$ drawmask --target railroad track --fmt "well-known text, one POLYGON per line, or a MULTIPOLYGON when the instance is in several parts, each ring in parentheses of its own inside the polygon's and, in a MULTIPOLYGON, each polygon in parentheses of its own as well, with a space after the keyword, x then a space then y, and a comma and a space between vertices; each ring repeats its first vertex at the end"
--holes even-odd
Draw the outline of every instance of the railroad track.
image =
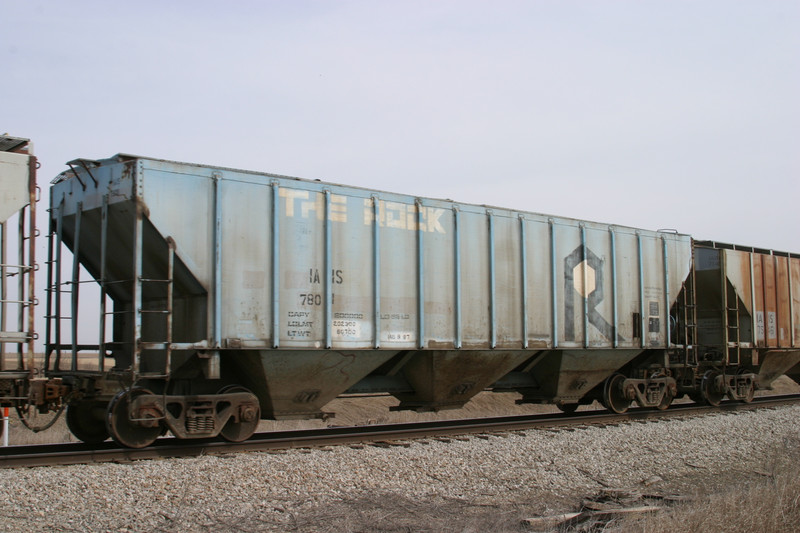
POLYGON ((622 415, 603 410, 584 411, 570 414, 552 414, 447 420, 430 422, 340 427, 260 433, 243 443, 232 443, 219 439, 179 441, 173 438, 161 438, 149 447, 141 449, 119 448, 112 440, 99 445, 78 443, 20 446, 13 446, 0 449, 0 468, 81 464, 107 462, 127 462, 139 460, 299 448, 368 443, 395 443, 422 438, 499 433, 524 430, 571 426, 604 425, 628 422, 703 415, 713 413, 739 411, 775 407, 800 403, 800 394, 759 397, 749 404, 727 401, 716 407, 693 404, 675 404, 667 410, 633 409, 622 415))

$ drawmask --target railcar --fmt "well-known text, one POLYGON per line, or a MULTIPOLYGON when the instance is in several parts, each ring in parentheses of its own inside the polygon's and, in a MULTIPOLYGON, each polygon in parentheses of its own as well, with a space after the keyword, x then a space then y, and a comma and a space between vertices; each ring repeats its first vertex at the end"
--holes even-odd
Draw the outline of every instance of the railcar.
POLYGON ((322 418, 326 404, 345 393, 388 393, 398 398, 398 408, 421 411, 459 408, 482 390, 519 392, 519 402, 553 403, 566 412, 597 400, 618 413, 632 405, 664 409, 680 394, 716 405, 726 396, 742 402, 800 363, 800 256, 699 240, 671 231, 653 231, 512 210, 404 195, 277 175, 119 154, 104 160, 75 159, 51 184, 48 239, 45 356, 41 374, 9 376, 5 403, 31 403, 43 411, 65 408, 68 426, 79 439, 92 443, 111 438, 127 447, 146 447, 167 430, 180 439, 221 436, 236 442, 250 437, 261 419, 322 418))
MULTIPOLYGON (((34 373, 35 311, 36 298, 35 293, 36 210, 38 191, 36 184, 36 172, 38 164, 29 139, 0 135, 0 403, 6 412, 9 406, 27 406, 31 404, 30 385, 35 379, 42 383, 41 377, 34 373)), ((48 410, 48 405, 41 405, 42 410, 48 410)))

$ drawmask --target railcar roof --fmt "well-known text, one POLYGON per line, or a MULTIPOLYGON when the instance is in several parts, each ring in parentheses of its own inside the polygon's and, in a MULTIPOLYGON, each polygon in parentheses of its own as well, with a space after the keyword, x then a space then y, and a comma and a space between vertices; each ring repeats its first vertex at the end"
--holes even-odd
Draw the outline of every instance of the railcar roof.
POLYGON ((30 139, 16 137, 5 135, 0 135, 0 151, 10 152, 15 151, 25 146, 26 144, 30 143, 30 139))
POLYGON ((749 246, 726 243, 708 240, 694 240, 695 245, 705 247, 717 249, 724 249, 740 251, 770 255, 795 258, 800 257, 800 253, 796 253, 774 250, 749 246))

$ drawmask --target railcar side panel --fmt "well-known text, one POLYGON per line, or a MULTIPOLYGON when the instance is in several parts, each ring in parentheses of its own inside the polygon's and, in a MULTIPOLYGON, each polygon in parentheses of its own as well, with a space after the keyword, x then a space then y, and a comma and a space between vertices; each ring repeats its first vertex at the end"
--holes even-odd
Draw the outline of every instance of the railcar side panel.
POLYGON ((789 275, 790 273, 790 281, 789 285, 791 294, 791 314, 793 327, 792 330, 792 347, 800 347, 800 258, 794 257, 789 258, 790 264, 789 275))
MULTIPOLYGON (((417 273, 419 261, 418 252, 418 242, 416 233, 408 228, 409 223, 414 224, 413 202, 409 203, 381 200, 379 204, 379 220, 378 224, 380 236, 379 261, 380 288, 378 295, 380 306, 380 315, 371 319, 379 322, 380 342, 381 348, 403 349, 414 349, 419 346, 418 331, 419 290, 415 290, 418 284, 417 273)), ((374 259, 362 258, 361 264, 370 265, 374 259)))
MULTIPOLYGON (((106 188, 132 176, 135 182, 127 199, 142 204, 145 216, 163 238, 175 241, 176 255, 209 294, 208 341, 246 348, 364 349, 378 346, 393 349, 441 348, 512 349, 530 347, 595 349, 666 347, 669 312, 690 269, 691 251, 689 237, 513 211, 398 195, 269 175, 154 160, 122 158, 101 163, 95 170, 106 188), (135 169, 133 173, 119 170, 120 165, 135 169)), ((89 181, 86 191, 70 187, 70 198, 100 196, 89 181)), ((86 201, 80 209, 95 208, 98 202, 86 201)))
POLYGON ((777 300, 776 304, 777 314, 777 338, 779 347, 791 347, 792 343, 791 334, 792 330, 791 321, 791 315, 789 281, 788 257, 772 256, 775 264, 776 280, 776 288, 777 300))

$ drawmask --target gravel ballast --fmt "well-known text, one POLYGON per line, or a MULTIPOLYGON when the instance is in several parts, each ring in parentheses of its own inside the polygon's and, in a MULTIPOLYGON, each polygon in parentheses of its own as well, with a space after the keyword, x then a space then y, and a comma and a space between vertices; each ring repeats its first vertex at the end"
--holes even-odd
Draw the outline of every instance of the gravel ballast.
POLYGON ((349 529, 347 512, 361 518, 360 531, 370 520, 398 521, 413 515, 424 521, 427 511, 447 530, 463 531, 475 513, 509 516, 510 523, 517 523, 520 516, 564 510, 603 487, 647 487, 647 491, 689 494, 761 477, 770 460, 786 446, 800 441, 800 406, 697 417, 566 430, 538 430, 460 439, 414 441, 408 446, 340 447, 140 462, 3 470, 0 486, 1 531, 276 531, 297 530, 341 531, 349 529), (387 511, 381 516, 367 514, 370 507, 387 511), (450 519, 444 515, 459 508, 450 519))

